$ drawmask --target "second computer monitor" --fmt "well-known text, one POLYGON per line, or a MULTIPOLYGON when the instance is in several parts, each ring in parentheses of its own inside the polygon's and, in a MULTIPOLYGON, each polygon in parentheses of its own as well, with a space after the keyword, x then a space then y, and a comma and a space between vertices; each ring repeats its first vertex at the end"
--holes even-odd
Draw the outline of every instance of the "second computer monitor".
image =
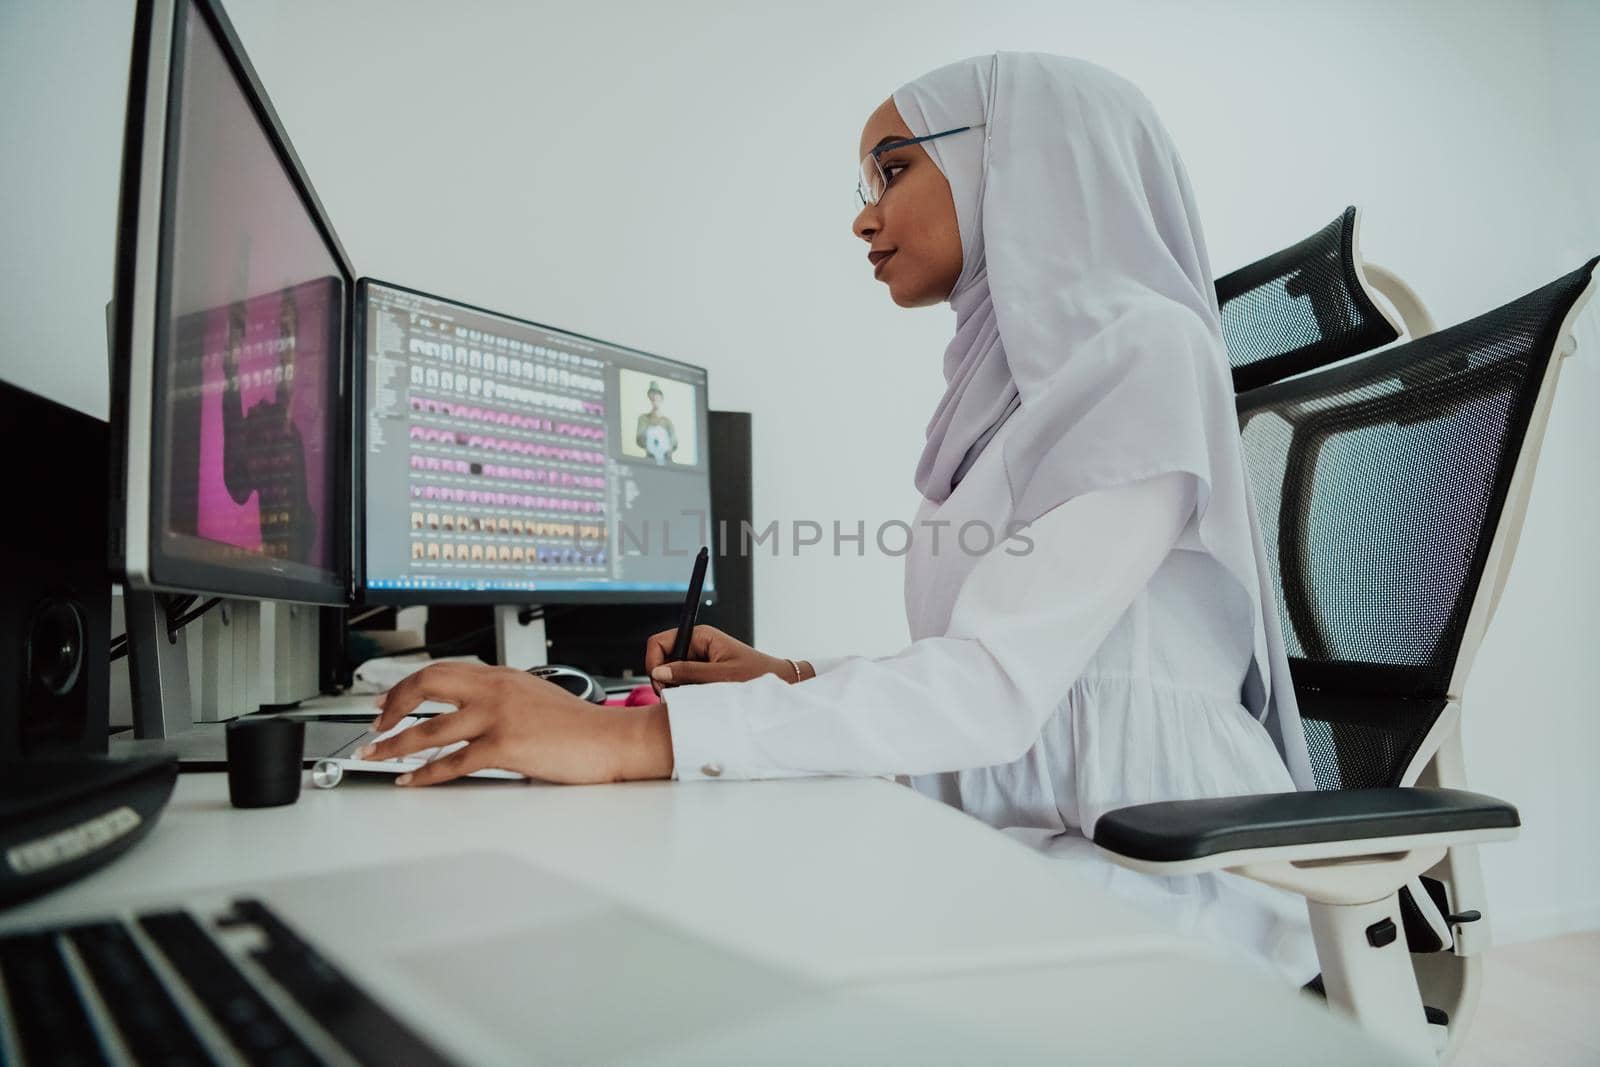
POLYGON ((359 473, 364 484, 364 599, 374 603, 644 601, 682 598, 698 547, 711 541, 706 370, 694 366, 382 282, 365 278, 358 284, 358 341, 366 363, 359 473))

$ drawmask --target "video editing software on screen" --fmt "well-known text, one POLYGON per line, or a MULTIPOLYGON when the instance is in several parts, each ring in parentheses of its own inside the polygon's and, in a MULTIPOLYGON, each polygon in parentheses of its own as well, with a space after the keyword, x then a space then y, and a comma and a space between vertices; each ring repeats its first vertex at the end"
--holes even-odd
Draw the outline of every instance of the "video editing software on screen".
POLYGON ((367 579, 369 590, 683 591, 693 555, 708 539, 709 493, 705 370, 368 281, 364 308, 367 402, 365 443, 367 579))

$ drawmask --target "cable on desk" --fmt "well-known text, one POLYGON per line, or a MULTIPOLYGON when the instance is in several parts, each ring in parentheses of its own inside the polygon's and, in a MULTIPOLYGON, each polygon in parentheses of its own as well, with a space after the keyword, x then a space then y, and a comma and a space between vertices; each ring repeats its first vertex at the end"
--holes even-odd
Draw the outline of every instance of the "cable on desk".
MULTIPOLYGON (((198 598, 194 596, 183 595, 174 597, 163 597, 163 604, 167 618, 167 639, 175 642, 178 631, 202 616, 222 602, 222 597, 209 598, 197 608, 187 610, 198 598)), ((112 639, 109 645, 109 660, 115 660, 128 655, 128 639, 126 632, 112 639)))

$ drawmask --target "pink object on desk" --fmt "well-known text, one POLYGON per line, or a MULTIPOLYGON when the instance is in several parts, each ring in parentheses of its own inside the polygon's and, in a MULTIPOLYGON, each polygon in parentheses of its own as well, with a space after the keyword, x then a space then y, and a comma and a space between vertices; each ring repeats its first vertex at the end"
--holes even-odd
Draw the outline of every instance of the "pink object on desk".
POLYGON ((634 688, 624 697, 608 697, 605 702, 608 706, 625 706, 629 707, 650 706, 659 702, 659 698, 648 683, 634 688))

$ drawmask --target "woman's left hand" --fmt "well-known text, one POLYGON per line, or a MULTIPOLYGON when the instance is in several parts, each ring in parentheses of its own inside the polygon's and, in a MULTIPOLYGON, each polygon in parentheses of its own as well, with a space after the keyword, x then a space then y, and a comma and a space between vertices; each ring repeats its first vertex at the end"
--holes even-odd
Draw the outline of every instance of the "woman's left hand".
POLYGON ((459 710, 424 720, 386 740, 372 744, 358 754, 361 759, 386 760, 465 740, 465 747, 397 779, 397 784, 411 786, 438 784, 485 768, 504 769, 547 781, 573 784, 670 777, 674 766, 665 704, 630 708, 593 705, 544 680, 517 669, 456 662, 442 662, 428 666, 402 680, 379 699, 382 711, 373 725, 375 733, 390 729, 426 699, 451 704, 459 710))

